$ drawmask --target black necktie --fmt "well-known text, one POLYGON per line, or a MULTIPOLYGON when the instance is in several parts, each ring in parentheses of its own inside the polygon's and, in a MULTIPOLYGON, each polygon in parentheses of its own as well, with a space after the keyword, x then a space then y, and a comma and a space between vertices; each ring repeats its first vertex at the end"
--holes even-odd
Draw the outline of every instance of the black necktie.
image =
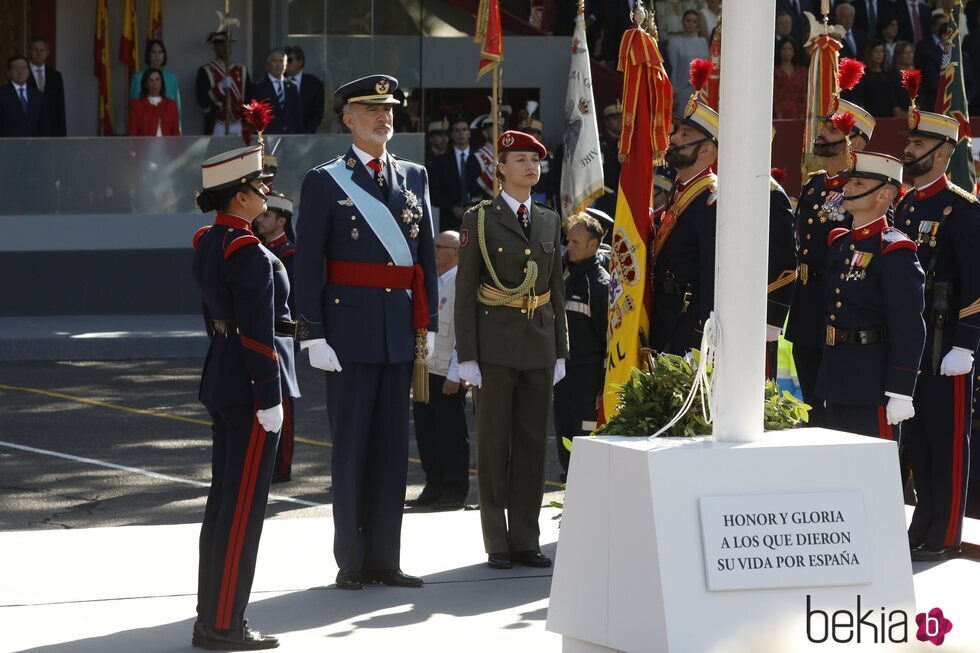
POLYGON ((465 206, 469 201, 469 197, 466 179, 466 157, 464 152, 460 152, 459 159, 460 187, 460 206, 465 206))
POLYGON ((382 194, 387 201, 388 197, 388 188, 383 171, 383 162, 379 159, 374 159, 368 163, 368 167, 374 170, 374 180, 381 190, 382 194))
POLYGON ((528 211, 525 205, 521 204, 518 209, 517 216, 521 225, 526 237, 529 237, 530 219, 528 211))
POLYGON ((26 94, 26 86, 19 88, 19 92, 21 105, 23 110, 25 114, 29 114, 28 106, 28 102, 26 94))

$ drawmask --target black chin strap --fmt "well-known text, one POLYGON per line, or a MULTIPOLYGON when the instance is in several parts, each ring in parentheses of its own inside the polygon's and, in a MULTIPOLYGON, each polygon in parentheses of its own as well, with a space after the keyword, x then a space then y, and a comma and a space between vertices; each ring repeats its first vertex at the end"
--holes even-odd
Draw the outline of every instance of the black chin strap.
POLYGON ((814 140, 814 146, 834 146, 846 142, 846 138, 836 141, 819 143, 814 140))
POLYGON ((702 143, 714 140, 710 137, 704 137, 684 144, 676 145, 670 145, 667 149, 667 153, 672 152, 679 151, 692 146, 698 145, 702 143))
POLYGON ((884 186, 888 182, 881 181, 878 185, 871 189, 863 193, 855 195, 844 195, 843 197, 844 201, 856 200, 872 194, 876 192, 884 186))
POLYGON ((936 152, 942 145, 947 142, 944 140, 939 140, 937 144, 927 151, 920 156, 908 162, 907 163, 903 161, 903 166, 906 167, 912 166, 917 164, 924 159, 929 156, 936 152))

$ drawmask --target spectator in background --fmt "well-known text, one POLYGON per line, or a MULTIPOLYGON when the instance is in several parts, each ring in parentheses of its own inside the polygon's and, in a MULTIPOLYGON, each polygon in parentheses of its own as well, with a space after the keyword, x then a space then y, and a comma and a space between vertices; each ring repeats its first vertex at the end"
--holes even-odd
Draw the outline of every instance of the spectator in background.
MULTIPOLYGON (((560 210, 559 196, 560 192, 560 173, 557 166, 555 154, 550 151, 540 159, 540 176, 538 184, 532 188, 532 199, 537 202, 546 204, 557 211, 560 210)), ((543 134, 543 122, 529 115, 519 126, 519 130, 531 135, 540 142, 544 143, 543 134)))
POLYGON ((901 83, 901 72, 914 68, 914 47, 909 41, 900 41, 896 44, 893 65, 891 68, 893 87, 893 94, 897 99, 898 103, 896 115, 903 118, 907 116, 907 107, 909 103, 908 95, 901 83))
POLYGON ((300 46, 288 46, 283 49, 287 57, 286 75, 299 91, 301 108, 302 124, 302 133, 316 133, 322 121, 325 109, 324 84, 318 77, 305 72, 305 52, 300 46))
POLYGON ((666 41, 675 36, 680 35, 683 31, 683 15, 686 11, 698 9, 699 5, 695 0, 659 0, 654 3, 656 21, 661 38, 666 41))
MULTIPOLYGON (((969 57, 974 66, 980 65, 980 0, 970 0, 966 5, 963 14, 965 18, 969 32, 964 38, 962 44, 963 54, 969 57)), ((980 107, 977 106, 976 92, 971 100, 970 107, 971 115, 980 114, 980 107)), ((980 471, 976 476, 980 479, 980 471)))
MULTIPOLYGON (((162 41, 157 39, 153 39, 147 42, 144 55, 144 63, 147 69, 152 68, 156 69, 161 73, 164 90, 164 96, 175 100, 178 120, 178 127, 180 128, 181 105, 179 83, 176 75, 164 69, 168 60, 166 48, 162 41)), ((144 71, 132 74, 129 97, 133 100, 144 97, 144 71)))
POLYGON ((934 111, 940 67, 943 54, 940 34, 948 21, 942 10, 938 10, 932 14, 929 31, 915 46, 914 59, 915 68, 919 69, 922 73, 920 91, 918 95, 917 108, 930 112, 934 111))
POLYGON ((455 231, 444 231, 435 238, 435 251, 439 290, 438 325, 434 349, 429 354, 429 403, 413 402, 413 415, 420 459, 425 473, 425 486, 417 499, 405 502, 412 506, 429 506, 437 510, 458 510, 463 508, 469 491, 469 442, 465 411, 466 387, 460 383, 458 372, 459 365, 455 345, 454 311, 456 291, 456 278, 460 240, 459 233, 455 231))
POLYGON ((29 85, 30 71, 27 59, 21 55, 13 55, 7 62, 8 83, 0 87, 0 137, 37 137, 50 135, 44 96, 37 89, 29 85))
POLYGON ((798 43, 791 37, 786 37, 777 43, 777 56, 774 74, 773 107, 773 117, 777 119, 801 119, 805 117, 807 78, 807 68, 800 64, 800 49, 798 43))
POLYGON ((674 114, 683 109, 694 90, 689 81, 690 62, 695 59, 706 59, 709 55, 708 42, 698 34, 699 24, 699 13, 692 10, 684 12, 683 19, 683 30, 681 34, 670 39, 667 45, 667 53, 673 67, 671 79, 674 95, 674 114))
POLYGON ((899 39, 911 42, 914 46, 924 37, 928 36, 930 29, 930 21, 931 9, 923 2, 916 0, 894 0, 893 5, 900 23, 899 39))
POLYGON ((705 41, 710 42, 713 33, 721 14, 721 0, 706 0, 706 4, 702 7, 698 13, 699 26, 698 27, 698 33, 705 41))
POLYGON ((434 178, 435 174, 435 168, 434 163, 435 159, 445 153, 449 142, 448 121, 444 119, 443 120, 430 122, 427 129, 426 140, 425 165, 429 173, 430 180, 434 178))
POLYGON ((791 16, 788 12, 782 11, 777 13, 775 19, 775 39, 777 42, 786 37, 792 36, 793 30, 793 20, 791 16))
POLYGON ((483 198, 482 193, 477 181, 481 174, 482 168, 474 150, 471 146, 471 129, 465 117, 457 117, 450 124, 450 136, 453 146, 433 161, 434 172, 431 182, 431 196, 432 204, 440 209, 440 230, 458 231, 464 212, 470 204, 483 198))
POLYGON ((632 19, 633 0, 604 0, 596 3, 593 13, 601 26, 602 36, 599 45, 599 52, 591 51, 593 55, 614 68, 617 64, 620 43, 624 32, 633 26, 632 19))
POLYGON ((283 50, 276 48, 269 52, 266 59, 267 75, 250 85, 248 95, 250 100, 266 101, 272 106, 274 114, 265 131, 266 134, 295 134, 302 133, 303 125, 299 93, 295 85, 285 77, 287 62, 287 56, 283 50))
POLYGON ((166 88, 161 69, 151 67, 142 72, 140 97, 129 102, 128 136, 180 136, 176 101, 166 96, 166 88))
POLYGON ((890 14, 883 14, 880 18, 878 31, 875 36, 881 40, 885 49, 885 54, 884 67, 889 69, 893 67, 894 63, 894 55, 895 49, 898 43, 899 26, 898 19, 894 16, 890 14))
POLYGON ((49 130, 48 136, 62 137, 66 136, 66 117, 64 85, 62 75, 56 70, 45 65, 49 55, 49 45, 46 39, 35 36, 28 41, 28 49, 30 60, 30 74, 28 78, 28 85, 33 87, 40 91, 44 98, 49 130))
POLYGON ((563 439, 587 435, 594 429, 604 376, 609 292, 609 275, 602 265, 597 254, 604 235, 602 226, 593 216, 583 213, 571 217, 566 234, 567 240, 565 287, 565 311, 568 325, 569 357, 565 378, 556 384, 554 390, 554 416, 558 457, 565 473, 568 469, 570 453, 563 444, 563 439))
POLYGON ((883 13, 893 13, 890 6, 894 0, 836 0, 835 5, 849 4, 855 9, 854 27, 865 34, 869 39, 877 36, 883 13))
POLYGON ((896 96, 895 78, 892 72, 884 65, 885 55, 885 43, 879 39, 875 39, 869 45, 864 56, 865 71, 861 80, 855 88, 856 102, 875 117, 900 117, 899 108, 902 99, 896 96))
POLYGON ((776 13, 784 12, 790 15, 793 25, 792 34, 799 44, 805 43, 809 35, 809 24, 804 15, 804 12, 809 12, 819 19, 820 17, 819 11, 820 5, 820 0, 776 0, 776 13))
POLYGON ((621 164, 618 158, 619 141, 622 131, 622 122, 623 106, 621 100, 617 99, 615 103, 604 107, 604 121, 605 131, 599 134, 599 142, 603 165, 604 187, 604 194, 594 202, 594 207, 610 216, 615 217, 618 188, 618 184, 621 168, 621 164))
POLYGON ((839 25, 845 29, 845 33, 842 39, 842 47, 839 53, 841 57, 847 57, 856 59, 860 59, 863 52, 867 38, 865 32, 854 29, 855 10, 853 6, 849 4, 839 4, 834 11, 835 23, 839 25))

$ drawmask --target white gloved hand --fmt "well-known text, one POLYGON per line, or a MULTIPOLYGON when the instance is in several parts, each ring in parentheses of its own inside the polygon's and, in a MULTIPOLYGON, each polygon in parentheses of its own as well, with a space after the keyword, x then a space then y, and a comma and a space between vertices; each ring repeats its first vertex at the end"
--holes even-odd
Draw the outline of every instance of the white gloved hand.
POLYGON ((973 354, 968 350, 954 346, 945 356, 941 363, 940 371, 942 375, 949 376, 957 376, 969 373, 973 367, 974 361, 973 354))
POLYGON ((433 353, 435 349, 435 332, 429 331, 428 330, 426 338, 426 345, 428 353, 428 357, 432 357, 433 353))
POLYGON ((273 407, 268 409, 261 409, 256 411, 256 418, 265 431, 269 433, 275 433, 279 432, 282 426, 284 418, 284 412, 282 402, 273 407))
POLYGON ((555 365, 554 371, 553 382, 554 386, 566 376, 566 367, 564 358, 558 358, 555 365))
POLYGON ((473 387, 480 387, 482 384, 482 377, 478 362, 476 360, 463 362, 459 364, 458 374, 460 379, 473 387))
POLYGON ((309 346, 309 357, 311 366, 329 372, 338 372, 343 370, 334 349, 323 339, 317 341, 309 346))
POLYGON ((773 342, 777 341, 782 332, 781 328, 766 324, 766 342, 773 342))
POLYGON ((912 399, 907 397, 890 396, 886 408, 886 418, 889 425, 897 425, 903 421, 912 418, 915 414, 912 399))
POLYGON ((218 88, 223 91, 226 91, 233 87, 234 83, 231 77, 226 76, 217 84, 218 88))

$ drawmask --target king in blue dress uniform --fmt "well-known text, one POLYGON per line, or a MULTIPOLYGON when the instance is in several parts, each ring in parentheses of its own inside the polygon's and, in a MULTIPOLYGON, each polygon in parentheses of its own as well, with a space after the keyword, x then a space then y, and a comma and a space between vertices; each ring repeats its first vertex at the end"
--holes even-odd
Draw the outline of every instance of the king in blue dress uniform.
POLYGON ((410 392, 414 362, 431 350, 438 324, 438 293, 428 181, 425 167, 390 155, 385 145, 392 135, 392 110, 397 80, 383 74, 353 81, 337 89, 334 96, 343 107, 343 121, 353 134, 353 145, 346 154, 309 171, 302 183, 294 274, 297 282, 298 336, 313 366, 326 371, 328 418, 333 441, 332 456, 333 517, 335 529, 334 552, 339 569, 337 587, 358 590, 368 581, 403 586, 422 586, 422 580, 400 572, 400 534, 407 473, 410 392))

